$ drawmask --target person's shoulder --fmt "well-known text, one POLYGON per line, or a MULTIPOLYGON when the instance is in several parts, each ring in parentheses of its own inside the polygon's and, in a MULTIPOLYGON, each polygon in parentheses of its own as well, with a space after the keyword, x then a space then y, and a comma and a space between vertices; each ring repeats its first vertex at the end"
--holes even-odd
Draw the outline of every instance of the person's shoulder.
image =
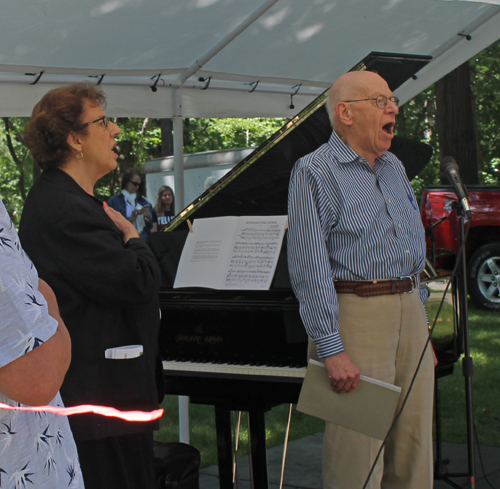
POLYGON ((329 144, 323 144, 314 151, 302 157, 296 162, 295 167, 295 171, 303 170, 315 172, 320 171, 326 167, 324 166, 330 166, 332 162, 336 160, 335 154, 329 144))
POLYGON ((108 202, 107 200, 107 205, 117 210, 126 203, 123 195, 120 190, 120 192, 119 193, 109 198, 108 202))
POLYGON ((111 196, 107 202, 108 204, 116 202, 123 198, 124 198, 122 192, 121 194, 121 190, 119 193, 113 196, 111 196))
POLYGON ((144 206, 147 205, 153 206, 152 205, 152 203, 144 196, 139 196, 138 199, 137 199, 140 204, 144 206))
POLYGON ((24 205, 23 216, 28 209, 31 213, 34 207, 39 212, 49 212, 54 208, 71 206, 79 192, 80 187, 68 176, 61 170, 55 169, 42 172, 40 176, 33 184, 29 192, 24 205))

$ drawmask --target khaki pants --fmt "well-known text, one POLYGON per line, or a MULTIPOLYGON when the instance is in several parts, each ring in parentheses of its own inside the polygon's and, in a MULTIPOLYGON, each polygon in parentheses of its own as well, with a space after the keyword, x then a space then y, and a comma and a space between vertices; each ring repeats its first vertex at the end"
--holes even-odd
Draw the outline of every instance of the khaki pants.
MULTIPOLYGON (((353 363, 359 367, 361 374, 401 386, 402 391, 396 414, 399 409, 407 391, 428 335, 427 325, 423 306, 416 290, 412 294, 390 295, 362 298, 352 294, 339 294, 339 314, 340 333, 345 349, 353 363)), ((403 411, 392 432, 367 486, 368 489, 430 489, 433 485, 432 428, 434 366, 429 346, 403 411)), ((325 489, 362 489, 370 469, 382 442, 327 422, 323 450, 323 480, 325 489)), ((315 349, 311 348, 310 355, 317 358, 315 349)))

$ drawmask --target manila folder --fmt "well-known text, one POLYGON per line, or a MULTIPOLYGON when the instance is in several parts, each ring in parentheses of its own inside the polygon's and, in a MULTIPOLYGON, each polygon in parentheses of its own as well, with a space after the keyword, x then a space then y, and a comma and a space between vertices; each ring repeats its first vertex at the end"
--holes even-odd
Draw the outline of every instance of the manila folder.
POLYGON ((297 405, 297 410, 380 440, 384 439, 393 420, 397 403, 402 389, 397 386, 361 375, 358 387, 352 392, 345 394, 338 394, 332 391, 327 371, 323 363, 310 359, 297 405))

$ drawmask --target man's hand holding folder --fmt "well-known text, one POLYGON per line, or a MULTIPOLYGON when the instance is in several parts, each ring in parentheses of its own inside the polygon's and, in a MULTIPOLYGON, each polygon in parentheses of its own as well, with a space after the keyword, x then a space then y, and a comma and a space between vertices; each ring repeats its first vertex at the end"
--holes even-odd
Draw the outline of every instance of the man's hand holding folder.
POLYGON ((343 352, 324 359, 326 368, 331 382, 330 383, 333 391, 339 394, 348 393, 357 388, 360 378, 360 370, 351 361, 346 352, 343 352))

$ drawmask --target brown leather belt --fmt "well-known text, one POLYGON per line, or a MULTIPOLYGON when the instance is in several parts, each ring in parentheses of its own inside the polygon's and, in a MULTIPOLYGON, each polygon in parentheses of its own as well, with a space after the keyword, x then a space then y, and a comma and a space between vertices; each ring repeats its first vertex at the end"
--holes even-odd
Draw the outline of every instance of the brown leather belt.
POLYGON ((337 293, 355 294, 361 297, 369 297, 373 296, 397 294, 410 293, 413 291, 417 284, 415 275, 408 277, 403 277, 399 279, 364 281, 335 281, 335 289, 337 293))

